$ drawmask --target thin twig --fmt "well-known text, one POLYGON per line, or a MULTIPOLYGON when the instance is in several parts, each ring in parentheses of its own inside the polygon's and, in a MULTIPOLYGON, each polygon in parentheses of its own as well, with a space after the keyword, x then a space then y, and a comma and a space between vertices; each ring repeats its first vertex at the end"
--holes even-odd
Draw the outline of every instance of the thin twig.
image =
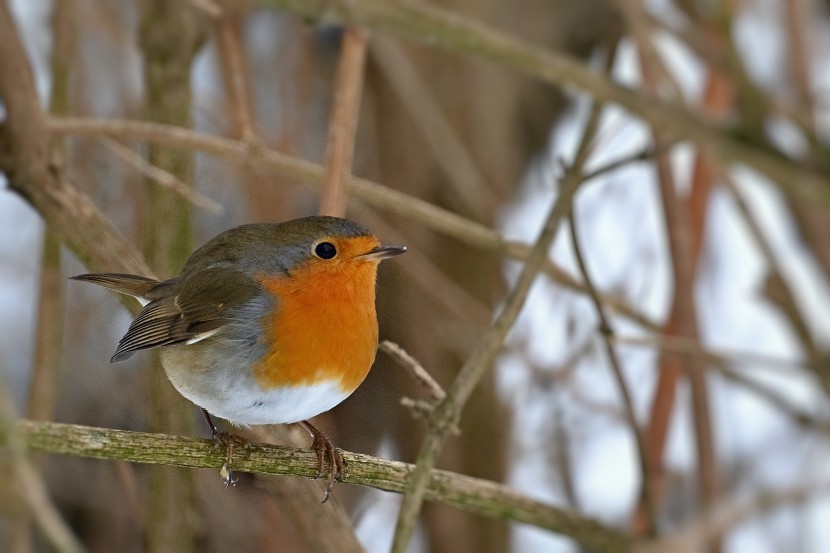
MULTIPOLYGON (((12 427, 29 450, 55 454, 187 467, 218 469, 226 462, 225 453, 216 449, 213 440, 90 427, 60 423, 19 420, 12 427)), ((501 484, 436 469, 430 475, 427 498, 470 512, 493 518, 525 523, 569 536, 586 548, 599 552, 616 552, 629 551, 634 543, 629 535, 605 527, 590 519, 531 499, 501 484)), ((250 449, 241 448, 234 459, 234 469, 244 472, 287 475, 313 479, 317 477, 318 465, 317 454, 312 450, 252 443, 250 449)), ((344 483, 373 487, 390 492, 403 492, 407 486, 407 478, 413 469, 412 465, 349 452, 341 452, 349 467, 344 483)), ((0 445, 6 444, 9 429, 0 426, 0 445)))
POLYGON ((707 348, 696 339, 677 336, 625 336, 615 335, 610 338, 613 344, 637 347, 653 348, 664 352, 681 355, 700 357, 704 364, 714 363, 723 364, 749 364, 770 370, 779 373, 783 370, 798 368, 810 369, 811 365, 809 361, 772 356, 743 350, 707 348))
POLYGON ((427 390, 432 400, 439 401, 445 399, 446 393, 440 385, 423 367, 420 363, 407 352, 397 344, 388 340, 384 340, 378 345, 378 350, 387 354, 406 370, 415 381, 427 390))
MULTIPOLYGON (((254 127, 254 117, 250 91, 248 85, 248 74, 244 61, 243 48, 239 34, 239 21, 237 9, 232 6, 230 2, 225 1, 218 5, 214 4, 213 8, 220 8, 220 13, 213 17, 215 24, 218 41, 218 51, 225 83, 225 89, 236 117, 237 129, 242 139, 247 142, 255 142, 257 137, 254 127)), ((211 14, 212 10, 208 6, 200 7, 207 13, 211 14)))
MULTIPOLYGON (((720 177, 732 197, 738 212, 755 244, 755 246, 767 265, 768 274, 767 281, 775 286, 773 299, 790 323, 805 350, 808 361, 807 367, 815 368, 810 362, 820 357, 820 350, 814 340, 807 322, 798 306, 794 294, 782 269, 782 265, 763 229, 761 224, 750 207, 740 188, 729 173, 725 171, 720 171, 720 177)), ((826 382, 824 375, 818 374, 826 391, 830 391, 830 382, 826 382)))
POLYGON ((655 45, 651 29, 651 25, 646 15, 646 10, 641 0, 614 0, 613 4, 624 17, 629 32, 636 44, 642 60, 656 73, 658 94, 664 86, 669 88, 670 93, 669 97, 676 102, 684 102, 685 96, 677 81, 663 62, 655 45))
POLYGON ((605 314, 589 273, 580 248, 575 215, 576 210, 572 210, 569 220, 572 248, 581 273, 599 320, 599 333, 602 339, 611 370, 623 401, 624 412, 630 429, 634 436, 642 478, 642 498, 649 521, 649 529, 654 536, 658 534, 654 497, 652 492, 653 488, 653 470, 649 465, 646 446, 642 431, 637 420, 632 397, 628 386, 618 357, 611 340, 614 334, 611 324, 605 314))
POLYGON ((432 90, 419 75, 410 58, 397 41, 384 36, 378 36, 373 39, 371 53, 395 91, 403 106, 409 113, 411 119, 438 164, 446 175, 453 192, 459 197, 464 209, 483 219, 490 210, 489 202, 492 198, 492 191, 485 177, 466 146, 437 104, 432 90))
POLYGON ((811 141, 815 141, 815 125, 814 96, 812 90, 812 81, 810 68, 812 60, 812 52, 808 45, 809 32, 808 27, 813 20, 810 13, 813 8, 813 4, 805 0, 790 0, 784 4, 787 49, 787 61, 785 65, 789 68, 798 98, 797 104, 800 111, 804 114, 805 130, 810 137, 811 141))
POLYGON ((168 188, 195 206, 201 207, 215 214, 220 214, 224 212, 224 207, 218 202, 197 192, 194 188, 185 183, 169 172, 162 169, 149 162, 128 147, 112 139, 104 137, 102 141, 107 148, 120 159, 129 165, 145 177, 162 186, 168 188))
POLYGON ((723 535, 731 529, 763 513, 794 505, 801 504, 830 494, 830 483, 826 482, 805 481, 788 489, 778 490, 764 490, 747 499, 730 498, 719 501, 701 515, 699 519, 664 538, 635 547, 636 553, 692 553, 700 551, 710 542, 718 536, 723 535))
POLYGON ((326 154, 326 165, 324 185, 319 212, 323 215, 344 216, 346 212, 346 188, 351 174, 363 86, 365 63, 368 45, 368 34, 364 30, 354 27, 347 27, 342 34, 340 55, 335 82, 326 154))
POLYGON ((728 352, 708 350, 695 340, 677 337, 657 337, 641 338, 613 336, 611 340, 613 344, 658 349, 664 354, 696 356, 702 359, 702 366, 709 370, 714 370, 726 379, 767 401, 800 426, 824 433, 830 433, 830 420, 819 418, 808 413, 775 390, 763 385, 730 366, 737 364, 751 364, 759 368, 765 365, 780 374, 780 369, 791 369, 797 366, 810 366, 804 362, 781 359, 745 352, 728 352))

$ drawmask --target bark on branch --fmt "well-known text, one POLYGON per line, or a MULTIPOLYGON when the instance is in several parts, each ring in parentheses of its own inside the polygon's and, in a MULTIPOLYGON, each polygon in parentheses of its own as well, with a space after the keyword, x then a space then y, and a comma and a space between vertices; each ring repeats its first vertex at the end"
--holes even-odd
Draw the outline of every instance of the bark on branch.
MULTIPOLYGON (((219 469, 225 461, 225 452, 216 448, 213 440, 91 427, 69 424, 20 420, 11 427, 0 428, 0 446, 6 448, 10 431, 15 432, 27 449, 31 451, 104 459, 114 459, 140 463, 219 469)), ((600 553, 630 552, 635 543, 631 537, 574 513, 539 502, 498 483, 440 470, 433 470, 425 498, 488 517, 525 523, 568 536, 585 548, 600 553)), ((316 453, 312 450, 253 443, 249 451, 239 447, 235 450, 234 469, 243 472, 297 476, 314 479, 318 468, 316 453)), ((413 469, 413 465, 350 452, 342 452, 349 470, 343 482, 399 493, 405 491, 407 477, 413 469)))

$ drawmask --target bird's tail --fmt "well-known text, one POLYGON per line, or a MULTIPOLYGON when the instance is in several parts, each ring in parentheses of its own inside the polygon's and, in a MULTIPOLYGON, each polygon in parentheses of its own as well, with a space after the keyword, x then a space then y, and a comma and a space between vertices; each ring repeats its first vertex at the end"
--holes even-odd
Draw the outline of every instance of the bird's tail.
POLYGON ((135 275, 116 273, 100 273, 96 274, 86 274, 70 277, 71 279, 81 281, 88 282, 100 285, 120 293, 132 296, 145 303, 148 293, 160 283, 160 281, 145 277, 135 275))

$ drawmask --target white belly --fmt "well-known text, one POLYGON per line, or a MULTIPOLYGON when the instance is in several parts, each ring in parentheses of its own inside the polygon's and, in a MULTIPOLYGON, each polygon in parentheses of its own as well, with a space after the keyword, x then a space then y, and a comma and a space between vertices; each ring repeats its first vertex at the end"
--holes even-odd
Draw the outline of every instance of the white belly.
POLYGON ((191 390, 178 389, 180 393, 197 405, 204 408, 209 412, 234 424, 243 426, 254 425, 292 423, 308 419, 331 409, 347 398, 350 394, 343 391, 338 384, 330 382, 324 384, 304 385, 265 391, 258 389, 236 390, 227 397, 221 399, 213 395, 207 396, 191 390))
MULTIPOLYGON (((247 369, 234 368, 230 362, 194 363, 192 358, 183 359, 179 358, 185 348, 192 352, 201 344, 162 348, 161 359, 169 379, 176 389, 186 398, 209 412, 234 424, 243 426, 269 424, 284 424, 306 420, 329 410, 347 398, 351 393, 343 390, 337 381, 329 381, 318 384, 302 385, 273 389, 263 389, 247 369)), ((246 359, 242 361, 244 367, 250 366, 250 361, 246 359)), ((215 358, 215 352, 208 352, 207 357, 215 358)))

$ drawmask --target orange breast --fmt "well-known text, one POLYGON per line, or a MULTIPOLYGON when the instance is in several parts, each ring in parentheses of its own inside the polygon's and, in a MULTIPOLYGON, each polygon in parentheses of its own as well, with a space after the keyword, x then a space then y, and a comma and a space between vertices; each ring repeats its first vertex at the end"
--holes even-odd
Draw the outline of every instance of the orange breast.
POLYGON ((263 287, 278 298, 278 308, 269 323, 269 352, 254 368, 254 376, 263 388, 307 385, 334 380, 346 393, 355 390, 365 378, 374 360, 378 341, 378 329, 375 304, 375 286, 377 263, 351 261, 334 267, 312 262, 295 272, 288 278, 260 278, 263 287))

